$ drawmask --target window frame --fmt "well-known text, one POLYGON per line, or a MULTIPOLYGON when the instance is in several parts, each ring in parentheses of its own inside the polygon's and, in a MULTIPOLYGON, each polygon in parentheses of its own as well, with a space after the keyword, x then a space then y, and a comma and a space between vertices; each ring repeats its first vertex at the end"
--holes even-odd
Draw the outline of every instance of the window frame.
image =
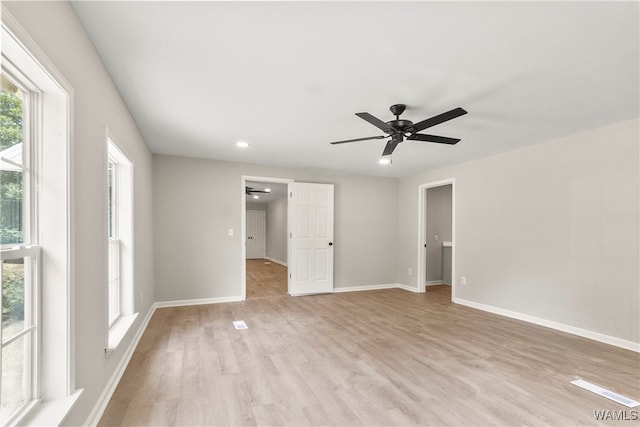
POLYGON ((74 258, 73 207, 73 127, 73 89, 69 83, 4 5, 0 5, 1 15, 2 63, 5 69, 18 70, 28 78, 29 83, 38 88, 39 107, 32 110, 37 116, 39 127, 31 139, 37 143, 37 183, 32 206, 38 206, 37 236, 40 245, 41 267, 37 274, 40 281, 39 306, 36 311, 39 317, 39 336, 37 342, 40 361, 34 377, 37 381, 35 399, 13 420, 12 424, 60 424, 84 391, 75 387, 74 318, 74 274, 72 263, 74 258))
POLYGON ((138 315, 135 311, 134 296, 134 256, 133 223, 134 217, 133 180, 134 164, 122 149, 120 144, 108 128, 105 128, 106 154, 105 170, 106 174, 105 184, 106 192, 105 202, 107 257, 106 261, 107 275, 105 290, 106 296, 106 318, 107 336, 105 350, 107 355, 117 348, 138 315), (112 224, 109 223, 109 162, 114 162, 113 178, 114 178, 112 208, 112 224), (114 261, 110 258, 114 252, 117 257, 117 296, 112 295, 112 276, 111 271, 114 261), (109 303, 115 299, 118 305, 118 316, 112 316, 109 303), (110 227, 113 227, 110 238, 109 233, 110 227))
MULTIPOLYGON (((42 250, 39 239, 39 217, 37 188, 42 184, 38 181, 41 174, 39 159, 41 127, 40 112, 42 108, 40 91, 20 69, 11 63, 2 60, 1 73, 22 92, 22 237, 21 242, 0 245, 1 262, 23 259, 24 312, 25 328, 5 340, 4 327, 0 327, 0 361, 6 347, 24 337, 23 395, 25 400, 5 421, 6 425, 14 423, 38 403, 40 394, 40 375, 42 357, 40 343, 42 338, 41 329, 41 314, 42 276, 42 250)), ((0 386, 0 397, 3 392, 0 386)), ((0 292, 0 302, 3 297, 0 292)), ((0 365, 0 375, 3 370, 0 365)))
POLYGON ((108 325, 110 329, 121 316, 121 293, 120 248, 121 244, 118 232, 118 218, 120 215, 118 200, 118 188, 120 180, 118 174, 120 168, 117 160, 111 151, 113 142, 108 137, 107 184, 107 190, 108 194, 107 203, 108 207, 107 211, 108 227, 108 246, 107 251, 108 261, 107 274, 108 286, 107 291, 108 295, 107 302, 108 325))

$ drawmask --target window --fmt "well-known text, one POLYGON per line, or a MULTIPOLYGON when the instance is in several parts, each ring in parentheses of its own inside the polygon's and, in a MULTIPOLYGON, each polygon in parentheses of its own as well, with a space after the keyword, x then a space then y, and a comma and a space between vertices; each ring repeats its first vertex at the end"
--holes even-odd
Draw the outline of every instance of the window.
POLYGON ((132 163, 120 149, 113 138, 107 130, 107 228, 108 246, 107 250, 108 264, 108 278, 107 289, 108 295, 107 322, 109 329, 107 351, 115 348, 123 337, 135 318, 133 299, 133 255, 132 222, 133 203, 132 196, 132 175, 133 167, 132 163))
POLYGON ((4 424, 11 422, 35 398, 37 389, 36 376, 39 360, 37 349, 39 329, 37 311, 40 283, 38 275, 41 259, 36 230, 38 214, 34 196, 35 166, 34 145, 30 130, 33 109, 38 103, 37 94, 28 90, 18 82, 19 76, 10 76, 4 70, 1 75, 0 107, 0 233, 2 272, 2 323, 1 330, 2 344, 1 349, 0 422, 4 424))
POLYGON ((69 181, 70 124, 72 91, 69 85, 9 13, 2 9, 2 41, 0 81, 0 242, 2 285, 2 323, 0 327, 1 348, 0 424, 17 424, 33 417, 45 416, 49 423, 58 423, 82 392, 75 390, 73 374, 72 333, 72 278, 70 264, 71 251, 69 181))
POLYGON ((108 316, 109 328, 120 316, 120 241, 118 237, 117 226, 118 211, 116 203, 117 192, 116 188, 117 180, 116 175, 117 167, 117 163, 110 157, 108 161, 108 237, 109 241, 108 246, 108 291, 109 295, 108 302, 108 316))

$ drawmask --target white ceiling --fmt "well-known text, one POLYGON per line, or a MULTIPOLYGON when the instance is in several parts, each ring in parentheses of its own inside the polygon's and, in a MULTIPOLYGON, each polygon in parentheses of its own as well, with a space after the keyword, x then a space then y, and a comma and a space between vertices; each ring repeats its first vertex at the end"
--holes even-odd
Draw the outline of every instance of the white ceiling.
POLYGON ((639 116, 639 2, 130 2, 84 2, 72 3, 150 147, 156 153, 285 166, 327 168, 374 175, 403 176, 591 129, 639 116), (391 167, 376 164, 386 140, 376 140, 329 146, 330 141, 378 135, 381 131, 353 114, 366 111, 386 121, 393 119, 387 107, 398 102, 409 105, 403 117, 416 122, 461 105, 469 114, 429 129, 429 133, 463 139, 455 146, 406 141, 396 149, 391 167), (243 151, 234 146, 238 139, 252 144, 243 151))
POLYGON ((253 197, 249 195, 245 195, 246 202, 253 203, 267 204, 272 201, 285 197, 286 197, 287 193, 287 185, 285 184, 262 182, 258 182, 246 181, 246 186, 250 187, 257 190, 266 190, 267 188, 271 190, 269 193, 255 193, 260 199, 253 199, 253 197))

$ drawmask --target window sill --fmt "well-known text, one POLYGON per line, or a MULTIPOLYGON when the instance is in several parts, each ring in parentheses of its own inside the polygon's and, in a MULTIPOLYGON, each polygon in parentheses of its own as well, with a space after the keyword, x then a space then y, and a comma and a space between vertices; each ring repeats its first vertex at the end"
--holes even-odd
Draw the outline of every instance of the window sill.
POLYGON ((72 395, 66 397, 53 400, 48 400, 42 401, 38 404, 21 420, 16 424, 19 426, 32 426, 55 425, 60 425, 64 420, 75 404, 82 393, 83 389, 75 391, 72 395))
POLYGON ((120 343, 131 327, 138 315, 138 312, 133 314, 125 315, 121 315, 109 329, 108 336, 108 345, 105 351, 107 355, 117 349, 120 343))

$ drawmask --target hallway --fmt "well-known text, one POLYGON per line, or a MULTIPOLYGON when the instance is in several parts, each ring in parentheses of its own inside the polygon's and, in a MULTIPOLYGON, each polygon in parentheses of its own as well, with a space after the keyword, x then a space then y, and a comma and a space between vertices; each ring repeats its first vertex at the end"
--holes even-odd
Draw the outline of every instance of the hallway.
POLYGON ((287 294, 287 267, 277 263, 264 259, 246 259, 246 297, 250 298, 280 296, 287 294))

